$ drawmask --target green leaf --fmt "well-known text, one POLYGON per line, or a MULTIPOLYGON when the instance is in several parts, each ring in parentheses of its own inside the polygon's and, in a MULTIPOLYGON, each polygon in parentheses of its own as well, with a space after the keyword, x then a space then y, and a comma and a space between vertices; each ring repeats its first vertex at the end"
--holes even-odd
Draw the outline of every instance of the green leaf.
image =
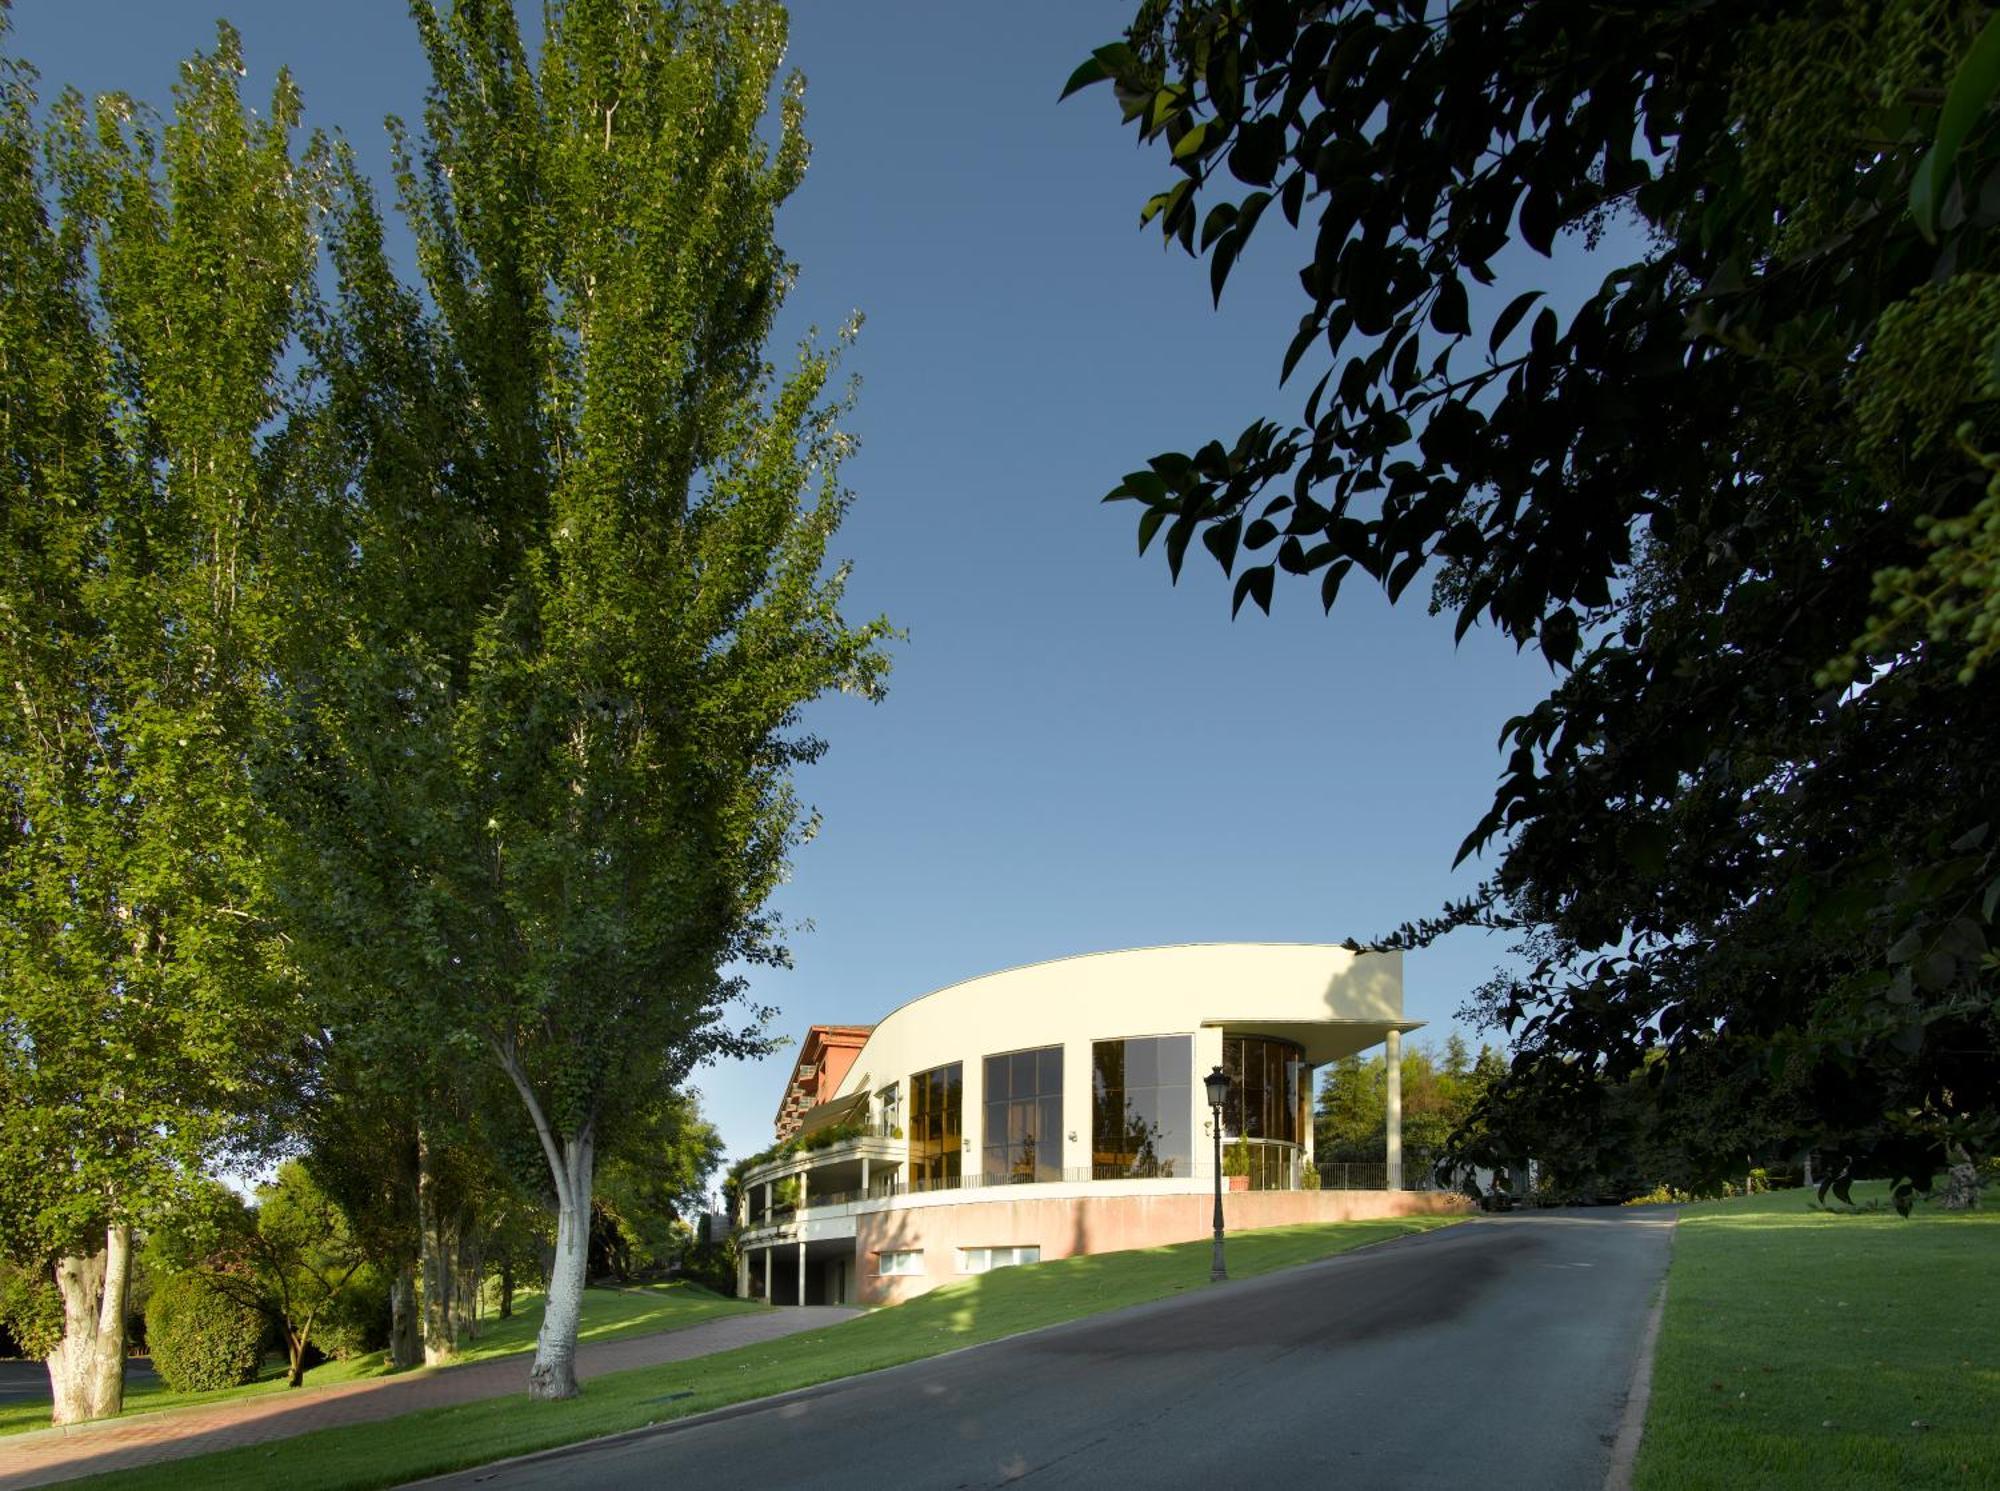
POLYGON ((1469 306, 1467 292, 1461 280, 1455 275, 1449 275, 1440 282, 1438 294, 1432 308, 1430 318, 1432 326, 1441 333, 1459 335, 1470 334, 1469 306))
POLYGON ((1138 523, 1138 551, 1141 558, 1145 555, 1159 528, 1167 517, 1167 510, 1163 508, 1152 508, 1143 513, 1138 523))
POLYGON ((1075 69, 1059 94, 1059 102, 1084 88, 1111 78, 1112 74, 1099 59, 1093 56, 1075 69))
POLYGON ((1202 537, 1204 545, 1216 559, 1225 576, 1232 572, 1241 533, 1242 520, 1240 515, 1219 522, 1213 523, 1203 530, 1202 537))
POLYGON ((1926 241, 1936 242, 1940 212, 1958 153, 2000 89, 2000 13, 1990 18, 1954 76, 1939 116, 1937 135, 1911 181, 1909 212, 1926 241))
POLYGON ((1238 578, 1234 591, 1232 607, 1232 619, 1238 614, 1246 597, 1253 599, 1265 614, 1269 614, 1273 590, 1274 570, 1269 564, 1247 570, 1238 578))
POLYGON ((1544 291, 1530 290, 1515 297, 1502 311, 1496 319, 1489 337, 1489 350, 1497 355, 1500 347, 1544 291))

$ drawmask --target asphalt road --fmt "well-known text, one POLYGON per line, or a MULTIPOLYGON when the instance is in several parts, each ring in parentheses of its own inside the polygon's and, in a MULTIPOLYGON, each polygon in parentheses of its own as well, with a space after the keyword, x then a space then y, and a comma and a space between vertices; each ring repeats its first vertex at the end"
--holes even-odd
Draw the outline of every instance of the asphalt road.
POLYGON ((1261 1279, 1237 1282, 655 1429, 423 1483, 479 1491, 566 1487, 651 1488, 666 1484, 848 1487, 1147 1486, 1523 1487, 1601 1489, 1653 1295, 1667 1264, 1671 1211, 1591 1210, 1490 1217, 1261 1279))
MULTIPOLYGON (((49 1402, 52 1395, 46 1364, 36 1360, 0 1359, 0 1406, 32 1402, 49 1402)), ((149 1358, 138 1357, 127 1360, 127 1387, 155 1380, 149 1358)))

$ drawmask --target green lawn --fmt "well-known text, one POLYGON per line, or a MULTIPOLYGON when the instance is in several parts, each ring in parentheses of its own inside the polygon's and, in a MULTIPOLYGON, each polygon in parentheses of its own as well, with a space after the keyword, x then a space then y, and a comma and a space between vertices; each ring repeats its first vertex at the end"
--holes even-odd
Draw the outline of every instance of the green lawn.
MULTIPOLYGON (((679 1329, 719 1315, 766 1308, 760 1303, 727 1298, 694 1284, 678 1281, 623 1290, 595 1288, 586 1291, 580 1336, 584 1341, 600 1341, 679 1329)), ((489 1317, 481 1321, 479 1340, 468 1342, 455 1361, 474 1362, 533 1349, 543 1313, 539 1290, 516 1293, 514 1314, 505 1320, 489 1317)), ((157 1382, 134 1383, 126 1396, 126 1414, 205 1406, 244 1396, 284 1390, 286 1369, 281 1359, 269 1359, 255 1382, 234 1388, 204 1393, 173 1393, 157 1382)), ((348 1360, 327 1362, 306 1372, 306 1386, 323 1386, 346 1381, 390 1375, 384 1352, 348 1360)), ((0 1435, 48 1427, 50 1410, 46 1402, 0 1405, 0 1435)))
MULTIPOLYGON (((616 1374, 589 1382, 580 1398, 566 1403, 535 1404, 520 1396, 412 1414, 376 1424, 329 1430, 80 1483, 169 1488, 198 1484, 208 1491, 283 1485, 290 1491, 378 1487, 717 1408, 725 1405, 903 1363, 1062 1321, 1208 1286, 1209 1242, 1203 1241, 1153 1249, 1080 1257, 1005 1269, 937 1289, 909 1303, 827 1328, 679 1363, 616 1374)), ((1237 1280, 1310 1261, 1372 1243, 1450 1223, 1451 1216, 1282 1227, 1234 1236, 1229 1243, 1229 1272, 1237 1280)))
MULTIPOLYGON (((1809 1209, 1810 1192, 1788 1191, 1687 1207, 1677 1230, 1647 1420, 1635 1477, 1639 1491, 1719 1487, 1860 1488, 2000 1485, 2000 1303, 1992 1288, 2000 1272, 2000 1212, 1944 1213, 1921 1204, 1907 1222, 1888 1209, 1834 1215, 1809 1209)), ((1886 1188, 1856 1186, 1856 1201, 1882 1198, 1886 1188)))

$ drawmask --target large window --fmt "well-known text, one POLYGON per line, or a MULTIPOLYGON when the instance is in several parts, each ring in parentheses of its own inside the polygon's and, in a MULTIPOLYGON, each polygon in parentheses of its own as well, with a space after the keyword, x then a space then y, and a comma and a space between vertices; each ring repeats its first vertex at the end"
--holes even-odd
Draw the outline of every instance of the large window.
POLYGON ((1231 1081, 1230 1097, 1224 1111, 1224 1136, 1301 1144, 1310 1085, 1302 1048, 1290 1042, 1264 1037, 1225 1037, 1223 1066, 1231 1081))
POLYGON ((909 1162, 910 1190, 919 1192, 957 1186, 961 1173, 962 1115, 962 1066, 957 1062, 912 1076, 909 1097, 909 1162))
POLYGON ((1250 1189, 1290 1189, 1298 1184, 1300 1146, 1310 1120, 1311 1069, 1304 1061, 1302 1047, 1270 1037, 1224 1037, 1224 1068, 1231 1080, 1230 1096, 1224 1110, 1225 1138, 1246 1140, 1250 1189))
POLYGON ((986 1057, 984 1069, 984 1146, 982 1183, 989 1185, 1061 1180, 1063 1052, 1061 1046, 986 1057))
POLYGON ((1093 1174, 1097 1179, 1191 1175, 1192 1037, 1176 1036, 1093 1042, 1093 1174))
POLYGON ((876 1254, 878 1276, 909 1276, 920 1275, 924 1272, 922 1250, 884 1250, 876 1254))

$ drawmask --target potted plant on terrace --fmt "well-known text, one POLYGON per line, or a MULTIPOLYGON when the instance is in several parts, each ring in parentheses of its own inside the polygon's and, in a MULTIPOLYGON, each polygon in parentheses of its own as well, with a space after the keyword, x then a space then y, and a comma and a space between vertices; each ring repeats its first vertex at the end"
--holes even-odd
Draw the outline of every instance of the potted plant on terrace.
POLYGON ((1250 1153, 1246 1138, 1239 1136, 1225 1152, 1223 1170, 1230 1191, 1245 1191, 1249 1190, 1250 1164, 1250 1153))

